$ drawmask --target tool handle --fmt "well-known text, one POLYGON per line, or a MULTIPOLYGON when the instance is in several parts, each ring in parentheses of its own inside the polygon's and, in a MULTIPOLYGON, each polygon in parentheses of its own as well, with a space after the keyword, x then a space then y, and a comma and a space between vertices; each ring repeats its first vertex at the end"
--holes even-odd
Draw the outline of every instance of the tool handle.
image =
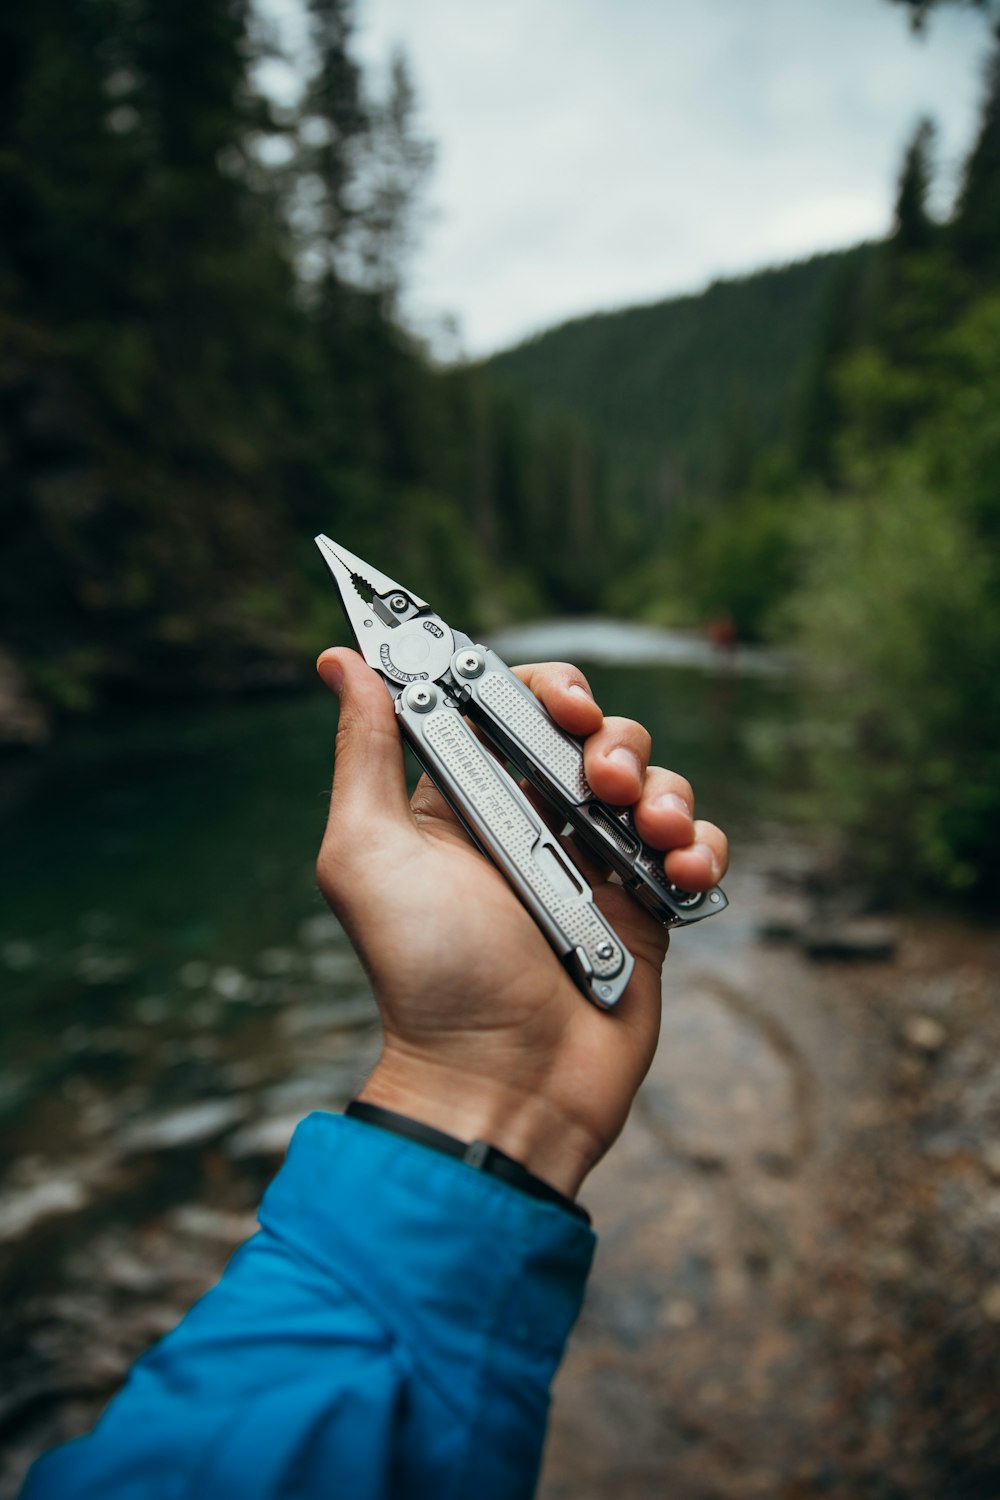
POLYGON ((519 787, 478 738, 452 701, 433 683, 421 683, 404 690, 395 701, 404 734, 417 757, 481 850, 498 866, 533 917, 585 995, 601 1008, 612 1008, 626 987, 635 961, 595 905, 590 888, 519 787))
POLYGON ((685 892, 671 883, 664 870, 663 854, 639 838, 630 810, 610 806, 594 795, 585 776, 582 743, 555 724, 541 703, 494 650, 478 645, 456 652, 452 666, 464 712, 570 824, 590 850, 611 867, 635 897, 661 922, 672 927, 697 921, 724 909, 728 902, 719 886, 707 892, 685 892))

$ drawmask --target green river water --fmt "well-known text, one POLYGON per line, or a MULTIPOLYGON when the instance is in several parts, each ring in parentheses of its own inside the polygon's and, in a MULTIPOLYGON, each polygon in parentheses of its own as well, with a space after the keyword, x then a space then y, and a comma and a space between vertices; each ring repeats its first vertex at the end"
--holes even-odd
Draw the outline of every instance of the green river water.
MULTIPOLYGON (((337 706, 319 685, 300 697, 169 708, 73 730, 39 757, 10 759, 0 767, 0 1111, 15 1150, 50 1149, 71 1116, 58 1105, 68 1081, 82 1072, 116 1096, 159 1098, 171 1073, 169 1044, 199 1026, 224 1035, 253 1025, 256 983, 293 970, 302 935, 323 911, 312 873, 330 785, 337 706)), ((590 622, 585 627, 535 628, 504 644, 511 660, 571 654, 574 646, 615 660, 585 665, 604 711, 642 718, 653 733, 657 759, 692 779, 704 814, 742 836, 775 807, 753 753, 794 711, 786 678, 725 663, 670 665, 671 637, 590 622)), ((339 965, 336 954, 312 976, 329 1001, 357 996, 360 978, 346 954, 339 965)), ((244 1058, 254 1045, 251 1029, 239 1050, 244 1058)), ((185 1097, 183 1076, 167 1098, 185 1097)))

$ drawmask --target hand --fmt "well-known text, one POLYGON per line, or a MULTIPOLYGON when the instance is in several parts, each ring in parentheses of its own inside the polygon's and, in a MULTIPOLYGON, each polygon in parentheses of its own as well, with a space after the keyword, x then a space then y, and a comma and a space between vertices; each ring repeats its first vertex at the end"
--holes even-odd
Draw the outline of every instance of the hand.
MULTIPOLYGON (((411 1116, 464 1140, 485 1139, 570 1196, 619 1134, 655 1050, 659 1026, 661 970, 669 935, 620 887, 573 851, 594 889, 595 900, 636 959, 634 975, 613 1013, 603 1013, 585 1000, 504 878, 477 850, 426 776, 408 801, 402 744, 391 700, 380 677, 353 651, 334 649, 320 655, 317 671, 341 701, 330 816, 318 860, 319 887, 346 929, 370 977, 384 1026, 383 1054, 360 1097, 411 1116)), ((687 890, 707 889, 721 879, 728 862, 727 840, 717 827, 694 819, 691 787, 679 775, 649 764, 650 735, 633 720, 604 718, 579 670, 563 663, 515 669, 562 727, 583 739, 587 779, 597 795, 612 804, 632 806, 640 834, 664 853, 668 877, 687 890)))

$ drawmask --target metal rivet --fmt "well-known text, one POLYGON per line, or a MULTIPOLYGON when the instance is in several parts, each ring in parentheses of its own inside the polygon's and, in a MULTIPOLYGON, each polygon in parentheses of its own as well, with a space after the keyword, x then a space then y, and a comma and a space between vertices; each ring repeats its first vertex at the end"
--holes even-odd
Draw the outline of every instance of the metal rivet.
POLYGON ((454 661, 455 670, 464 678, 473 678, 479 676, 484 670, 485 664, 484 660, 480 654, 474 651, 466 651, 458 654, 454 661))
POLYGON ((408 601, 406 597, 400 594, 395 594, 390 600, 390 605, 393 611, 397 613, 404 613, 408 606, 408 601))
POLYGON ((427 712, 436 705, 437 694, 431 687, 413 685, 406 691, 406 701, 409 707, 421 713, 427 712))
POLYGON ((720 894, 717 892, 712 892, 709 899, 712 903, 717 904, 720 902, 721 898, 720 894))
POLYGON ((613 944, 609 941, 602 941, 597 947, 595 951, 597 957, 603 960, 608 960, 614 956, 615 950, 613 944))

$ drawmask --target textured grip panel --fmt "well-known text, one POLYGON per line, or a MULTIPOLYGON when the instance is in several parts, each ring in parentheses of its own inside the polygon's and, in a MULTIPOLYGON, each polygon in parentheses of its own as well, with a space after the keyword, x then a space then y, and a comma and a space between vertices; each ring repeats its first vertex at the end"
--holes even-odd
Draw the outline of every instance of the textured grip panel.
POLYGON ((485 650, 486 671, 478 678, 461 684, 468 697, 464 704, 469 716, 527 778, 551 799, 556 809, 595 854, 611 866, 628 889, 661 922, 669 926, 691 923, 722 910, 728 904, 719 887, 708 893, 687 893, 674 886, 663 871, 663 853, 640 839, 629 811, 610 807, 594 795, 585 777, 582 744, 555 724, 539 701, 493 650, 485 650))
POLYGON ((403 706, 399 713, 420 760, 475 837, 502 870, 564 960, 577 956, 574 968, 588 995, 606 1007, 617 999, 631 972, 632 959, 594 904, 590 888, 515 783, 483 747, 459 712, 444 706, 425 714, 414 713, 403 706), (579 965, 577 950, 581 951, 586 964, 579 965))
POLYGON ((505 739, 517 742, 523 748, 519 761, 526 751, 537 769, 559 787, 571 802, 581 802, 591 794, 584 772, 582 747, 578 741, 561 730, 552 720, 538 699, 509 670, 491 651, 486 656, 490 669, 477 681, 469 685, 473 696, 487 712, 493 724, 502 725, 505 739))

